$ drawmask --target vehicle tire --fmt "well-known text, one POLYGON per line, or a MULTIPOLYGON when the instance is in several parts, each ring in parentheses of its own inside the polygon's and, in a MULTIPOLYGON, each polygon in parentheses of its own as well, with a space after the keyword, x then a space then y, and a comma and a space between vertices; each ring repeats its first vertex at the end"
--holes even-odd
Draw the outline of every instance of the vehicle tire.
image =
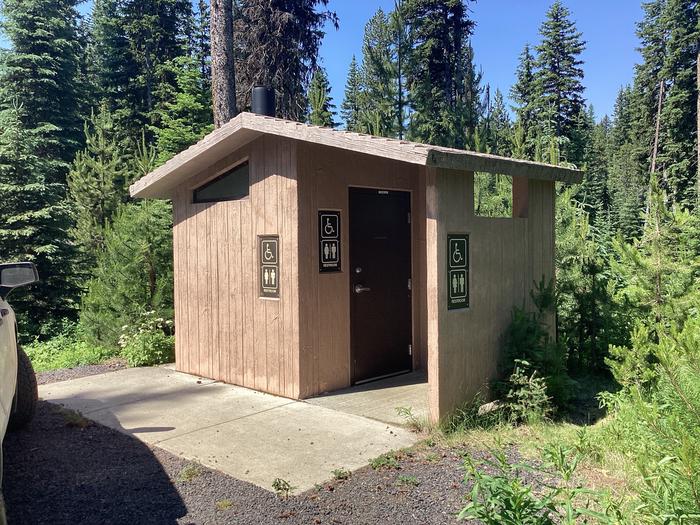
POLYGON ((30 360, 26 353, 20 348, 18 348, 18 374, 15 398, 14 410, 9 417, 8 430, 17 430, 22 428, 28 424, 33 418, 36 410, 38 395, 37 383, 35 373, 30 360))
POLYGON ((6 517, 4 500, 1 489, 0 490, 0 525, 5 525, 7 524, 6 517))

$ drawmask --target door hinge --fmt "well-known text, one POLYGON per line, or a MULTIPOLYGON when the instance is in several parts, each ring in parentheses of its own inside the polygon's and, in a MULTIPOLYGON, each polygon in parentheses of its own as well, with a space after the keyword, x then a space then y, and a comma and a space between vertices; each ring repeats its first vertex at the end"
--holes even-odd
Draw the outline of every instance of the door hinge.
POLYGON ((409 278, 407 284, 407 288, 410 292, 412 289, 412 282, 411 278, 409 278))
POLYGON ((408 224, 411 224, 411 212, 408 212, 407 215, 407 220, 408 224))
POLYGON ((409 344, 408 347, 408 353, 410 357, 412 354, 412 344, 409 344))

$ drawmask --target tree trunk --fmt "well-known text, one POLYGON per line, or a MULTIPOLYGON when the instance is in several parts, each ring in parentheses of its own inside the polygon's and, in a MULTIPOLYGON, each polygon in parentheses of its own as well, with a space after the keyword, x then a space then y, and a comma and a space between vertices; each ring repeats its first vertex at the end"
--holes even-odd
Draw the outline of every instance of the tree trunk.
POLYGON ((210 26, 211 30, 211 58, 212 96, 214 124, 217 129, 236 115, 236 95, 233 46, 233 0, 211 0, 210 26))

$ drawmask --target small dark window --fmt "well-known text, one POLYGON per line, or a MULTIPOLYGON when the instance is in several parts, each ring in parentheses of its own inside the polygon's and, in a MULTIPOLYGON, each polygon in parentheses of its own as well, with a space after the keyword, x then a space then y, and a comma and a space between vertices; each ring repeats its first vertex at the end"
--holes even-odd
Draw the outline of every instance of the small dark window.
POLYGON ((235 167, 212 180, 195 189, 193 193, 193 203, 204 203, 221 201, 236 200, 246 197, 249 193, 249 163, 246 162, 235 167))

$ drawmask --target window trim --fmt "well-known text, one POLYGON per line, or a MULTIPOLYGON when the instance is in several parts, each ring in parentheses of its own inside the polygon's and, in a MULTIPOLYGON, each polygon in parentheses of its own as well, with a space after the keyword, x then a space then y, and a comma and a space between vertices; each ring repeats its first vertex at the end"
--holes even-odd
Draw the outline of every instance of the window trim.
POLYGON ((191 204, 209 204, 219 202, 227 202, 244 200, 250 198, 250 162, 248 157, 244 157, 229 165, 225 168, 216 172, 215 174, 196 184, 191 185, 189 189, 191 193, 191 204), (205 188, 223 178, 231 172, 247 163, 249 167, 248 182, 248 193, 241 197, 236 198, 234 197, 205 199, 196 199, 195 194, 198 190, 205 188))

